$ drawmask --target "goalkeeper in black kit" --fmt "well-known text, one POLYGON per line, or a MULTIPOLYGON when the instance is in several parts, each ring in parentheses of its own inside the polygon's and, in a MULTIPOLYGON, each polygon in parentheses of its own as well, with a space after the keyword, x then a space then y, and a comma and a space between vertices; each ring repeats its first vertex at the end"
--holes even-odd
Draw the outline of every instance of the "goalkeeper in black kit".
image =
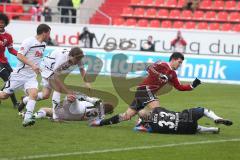
POLYGON ((213 133, 218 133, 220 132, 220 128, 214 127, 206 127, 199 125, 198 124, 198 120, 203 117, 207 117, 211 119, 216 123, 214 124, 223 124, 227 126, 229 126, 233 124, 233 122, 229 120, 225 119, 222 118, 218 116, 212 111, 208 109, 201 107, 186 109, 181 112, 178 112, 170 111, 162 107, 158 107, 149 112, 147 116, 145 117, 140 119, 135 127, 134 130, 139 131, 154 133, 177 134, 192 134, 208 132, 213 133))

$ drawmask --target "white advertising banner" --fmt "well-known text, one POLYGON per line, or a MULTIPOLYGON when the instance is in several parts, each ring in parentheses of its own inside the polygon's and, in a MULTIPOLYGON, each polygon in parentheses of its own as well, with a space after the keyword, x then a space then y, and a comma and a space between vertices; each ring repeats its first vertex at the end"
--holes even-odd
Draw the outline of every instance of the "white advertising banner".
MULTIPOLYGON (((156 52, 173 52, 170 44, 172 40, 176 37, 177 29, 145 28, 122 27, 110 26, 88 25, 89 31, 95 33, 96 37, 93 41, 93 48, 103 48, 107 42, 113 42, 119 45, 123 41, 131 41, 133 45, 129 50, 140 50, 140 45, 146 40, 149 35, 152 35, 155 43, 155 48, 156 52)), ((197 54, 219 55, 240 56, 240 33, 234 32, 207 31, 194 30, 181 30, 183 38, 187 41, 186 53, 197 54)), ((48 25, 50 25, 52 29, 51 37, 57 41, 61 46, 79 46, 83 45, 78 39, 79 35, 81 34, 82 30, 86 25, 66 24, 58 24, 52 23, 48 25)), ((7 29, 13 36, 15 43, 21 43, 23 39, 36 34, 36 28, 39 23, 27 22, 11 21, 7 29)))

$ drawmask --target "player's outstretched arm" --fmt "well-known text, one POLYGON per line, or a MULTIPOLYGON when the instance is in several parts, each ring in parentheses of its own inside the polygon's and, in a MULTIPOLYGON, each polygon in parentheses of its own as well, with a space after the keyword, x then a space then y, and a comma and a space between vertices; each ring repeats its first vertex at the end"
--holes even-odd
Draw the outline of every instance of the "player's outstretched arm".
POLYGON ((195 88, 202 83, 201 82, 198 78, 194 78, 196 79, 192 82, 192 85, 191 83, 192 88, 195 88))

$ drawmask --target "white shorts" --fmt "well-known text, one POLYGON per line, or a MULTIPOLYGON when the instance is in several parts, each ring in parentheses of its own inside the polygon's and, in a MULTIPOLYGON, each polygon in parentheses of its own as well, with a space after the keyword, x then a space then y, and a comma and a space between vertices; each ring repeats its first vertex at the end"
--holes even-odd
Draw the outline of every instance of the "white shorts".
POLYGON ((10 76, 10 78, 5 84, 4 89, 3 87, 3 92, 7 93, 8 94, 12 94, 15 90, 19 89, 23 89, 26 94, 27 89, 35 88, 38 89, 38 82, 35 76, 33 77, 27 77, 21 74, 16 73, 12 72, 10 76))

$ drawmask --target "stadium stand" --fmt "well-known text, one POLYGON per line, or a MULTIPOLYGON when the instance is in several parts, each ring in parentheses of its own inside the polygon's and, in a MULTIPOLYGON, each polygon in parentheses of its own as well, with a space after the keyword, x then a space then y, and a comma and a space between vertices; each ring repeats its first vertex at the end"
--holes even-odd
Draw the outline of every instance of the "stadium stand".
POLYGON ((148 20, 142 19, 141 18, 138 22, 137 26, 142 27, 148 27, 148 20))
MULTIPOLYGON (((7 14, 10 19, 23 20, 27 21, 31 20, 32 10, 32 5, 31 3, 33 3, 32 0, 30 4, 24 6, 21 0, 12 0, 11 3, 1 3, 0 6, 0 12, 3 12, 7 14)), ((47 0, 39 0, 35 2, 39 5, 43 5, 47 0)))
MULTIPOLYGON (((135 20, 137 26, 142 26, 170 28, 200 29, 202 30, 204 29, 209 30, 236 31, 239 29, 236 29, 240 21, 240 17, 239 13, 240 9, 240 2, 236 0, 202 0, 196 10, 187 10, 182 8, 186 4, 186 0, 124 0, 122 5, 122 7, 124 3, 124 7, 122 10, 118 9, 119 15, 112 18, 116 18, 114 19, 123 18, 126 22, 130 18, 135 20)), ((116 5, 120 6, 115 0, 113 4, 109 3, 114 1, 112 0, 106 0, 104 5, 109 4, 109 7, 116 3, 116 5)), ((120 23, 114 23, 116 25, 120 23)), ((131 26, 133 25, 131 22, 131 26)))
MULTIPOLYGON (((98 9, 104 14, 100 14, 99 12, 94 13, 89 19, 89 24, 120 25, 130 26, 149 27, 178 28, 191 29, 198 29, 230 31, 239 31, 238 27, 240 22, 240 0, 201 0, 196 10, 188 10, 183 8, 183 7, 187 1, 185 0, 123 0, 119 1, 113 0, 103 0, 103 2, 98 9), (103 15, 106 14, 110 17, 107 17, 103 15)), ((0 12, 6 12, 11 19, 27 20, 31 20, 31 8, 25 7, 21 4, 15 3, 17 2, 13 2, 9 4, 0 4, 0 12)), ((47 0, 38 0, 39 4, 42 5, 47 0)))

